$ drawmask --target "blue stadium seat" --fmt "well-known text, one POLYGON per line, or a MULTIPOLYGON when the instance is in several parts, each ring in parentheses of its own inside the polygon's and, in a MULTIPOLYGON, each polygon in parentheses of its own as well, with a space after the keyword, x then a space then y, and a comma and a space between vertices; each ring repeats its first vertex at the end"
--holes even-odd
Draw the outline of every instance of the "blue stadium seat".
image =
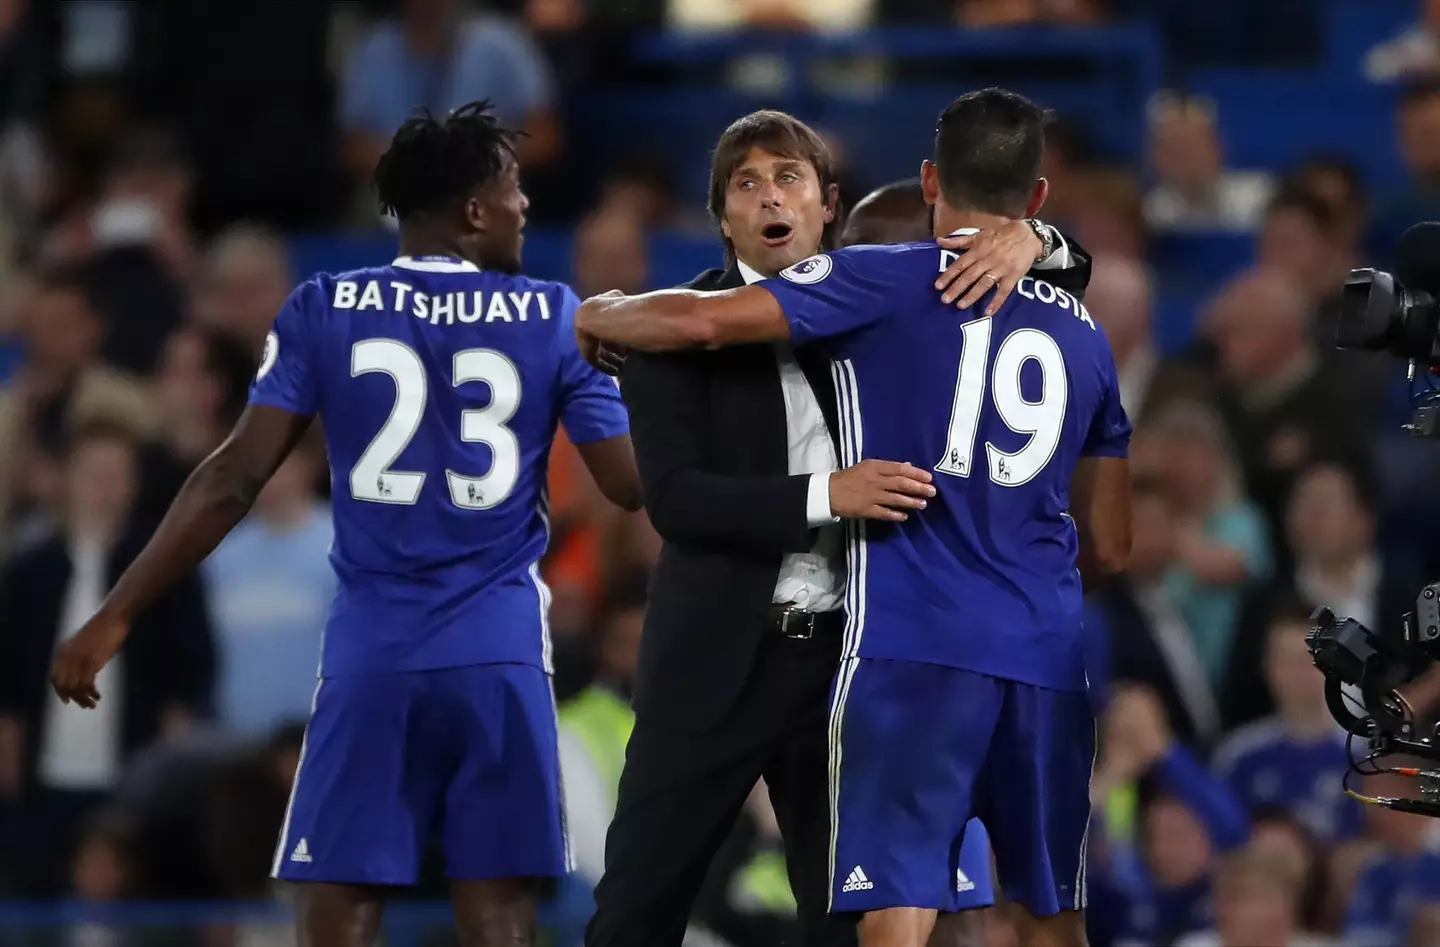
POLYGON ((1285 169, 1314 151, 1338 152, 1353 158, 1373 188, 1389 182, 1404 172, 1396 146, 1393 120, 1395 90, 1337 78, 1319 71, 1262 72, 1238 69, 1211 69, 1194 72, 1188 88, 1217 101, 1220 129, 1231 164, 1239 167, 1285 169))
POLYGON ((1148 252, 1149 260, 1162 281, 1189 284, 1218 286, 1253 262, 1255 253, 1255 238, 1252 234, 1229 231, 1162 233, 1152 236, 1148 252))

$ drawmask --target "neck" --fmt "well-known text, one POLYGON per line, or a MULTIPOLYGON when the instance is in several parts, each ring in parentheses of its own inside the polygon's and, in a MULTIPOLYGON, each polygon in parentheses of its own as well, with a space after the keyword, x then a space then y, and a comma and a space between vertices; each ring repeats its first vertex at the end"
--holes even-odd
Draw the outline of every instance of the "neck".
MULTIPOLYGON (((774 278, 778 276, 778 270, 772 270, 765 267, 754 265, 747 261, 740 259, 737 254, 736 259, 737 265, 742 264, 755 272, 768 279, 774 278)), ((817 253, 820 252, 817 248, 817 253)))
POLYGON ((1292 738, 1303 741, 1315 739, 1333 732, 1335 725, 1323 701, 1318 707, 1301 709, 1293 708, 1280 710, 1280 717, 1285 733, 1292 738))
POLYGON ((978 230, 997 229, 1007 223, 1010 218, 999 215, 978 211, 952 208, 942 202, 937 207, 935 215, 934 234, 937 238, 948 235, 960 229, 974 229, 978 230))
POLYGON ((70 521, 67 531, 72 541, 90 543, 103 547, 108 547, 120 531, 120 521, 116 519, 95 517, 97 518, 74 518, 70 521))
POLYGON ((475 253, 467 249, 458 237, 452 234, 443 234, 433 229, 416 225, 412 227, 402 226, 399 241, 399 255, 411 257, 434 256, 445 256, 456 257, 480 265, 475 253))
POLYGON ((1312 567, 1316 576, 1326 585, 1347 593, 1353 592, 1359 577, 1359 567, 1362 561, 1361 556, 1348 556, 1342 559, 1314 562, 1312 567))

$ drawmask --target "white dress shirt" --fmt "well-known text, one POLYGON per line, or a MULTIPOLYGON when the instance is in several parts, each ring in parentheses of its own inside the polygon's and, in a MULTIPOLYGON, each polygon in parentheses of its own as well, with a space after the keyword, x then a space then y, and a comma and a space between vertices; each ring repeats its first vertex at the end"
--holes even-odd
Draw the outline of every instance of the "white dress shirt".
MULTIPOLYGON (((788 554, 783 558, 773 600, 776 604, 793 605, 805 611, 826 612, 841 607, 845 588, 845 575, 842 563, 843 537, 838 518, 832 514, 829 497, 829 476, 838 469, 836 452, 817 397, 787 343, 777 343, 775 348, 785 406, 788 447, 788 470, 791 475, 810 474, 807 498, 807 519, 810 526, 818 529, 816 542, 809 552, 788 554)), ((746 285, 766 278, 742 261, 736 261, 746 285)))
MULTIPOLYGON (((112 788, 120 773, 121 654, 117 654, 96 676, 96 686, 104 698, 91 710, 82 709, 77 703, 63 704, 51 688, 46 688, 46 704, 43 712, 38 765, 39 782, 48 788, 81 791, 100 791, 112 788)), ((78 541, 71 544, 70 554, 72 569, 62 606, 56 641, 57 646, 76 632, 99 608, 108 590, 106 576, 108 549, 100 543, 78 541)))

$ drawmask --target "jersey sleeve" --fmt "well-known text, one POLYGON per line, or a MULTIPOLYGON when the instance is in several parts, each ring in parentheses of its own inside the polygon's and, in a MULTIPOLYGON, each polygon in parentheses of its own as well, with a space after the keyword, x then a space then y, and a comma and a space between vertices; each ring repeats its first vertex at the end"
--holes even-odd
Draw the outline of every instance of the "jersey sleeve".
POLYGON ((1118 375, 1109 343, 1102 338, 1100 358, 1101 368, 1102 400, 1099 408, 1093 418, 1082 452, 1082 456, 1103 457, 1127 457, 1132 430, 1131 424, 1121 402, 1118 375))
POLYGON ((278 314, 266 339, 260 367, 250 388, 249 403, 282 408, 298 415, 311 416, 318 410, 319 399, 317 387, 318 370, 313 361, 316 349, 311 336, 320 323, 320 315, 326 303, 323 291, 317 282, 312 281, 301 285, 290 296, 278 314))
POLYGON ((884 247, 859 247, 825 253, 807 258, 780 272, 778 277, 758 283, 777 298, 790 325, 792 342, 797 345, 854 331, 879 321, 893 311, 897 289, 895 254, 884 247))
POLYGON ((574 318, 581 301, 569 287, 561 287, 560 356, 561 420, 571 441, 577 444, 593 442, 629 433, 629 419, 615 379, 600 372, 588 364, 581 355, 574 334, 574 318))

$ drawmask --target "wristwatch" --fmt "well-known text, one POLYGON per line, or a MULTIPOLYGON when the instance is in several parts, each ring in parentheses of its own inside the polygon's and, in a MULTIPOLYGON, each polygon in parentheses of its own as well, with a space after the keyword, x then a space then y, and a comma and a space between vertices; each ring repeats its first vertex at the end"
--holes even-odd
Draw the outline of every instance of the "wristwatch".
POLYGON ((1036 259, 1037 263, 1042 262, 1052 255, 1055 249, 1055 236, 1052 228, 1038 219, 1028 218, 1022 221, 1030 226, 1042 242, 1042 249, 1036 259))

